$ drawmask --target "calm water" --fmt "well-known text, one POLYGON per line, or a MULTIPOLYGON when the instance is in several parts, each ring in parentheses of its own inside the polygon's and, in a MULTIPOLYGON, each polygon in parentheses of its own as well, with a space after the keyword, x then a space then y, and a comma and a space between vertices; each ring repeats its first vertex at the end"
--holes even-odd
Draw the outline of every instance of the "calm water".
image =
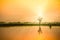
POLYGON ((0 27, 0 39, 3 40, 60 40, 60 27, 58 26, 54 27, 53 26, 51 30, 48 26, 41 26, 42 33, 39 34, 38 29, 40 28, 37 26, 24 26, 18 27, 20 26, 16 26, 14 27, 7 27, 3 28, 5 27, 0 27))

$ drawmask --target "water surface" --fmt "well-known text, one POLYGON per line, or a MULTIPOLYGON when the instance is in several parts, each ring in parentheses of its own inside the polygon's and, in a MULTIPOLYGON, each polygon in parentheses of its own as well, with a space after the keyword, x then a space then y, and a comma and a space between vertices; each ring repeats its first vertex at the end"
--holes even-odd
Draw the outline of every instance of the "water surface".
POLYGON ((39 31, 39 26, 18 26, 12 27, 14 26, 10 27, 0 27, 0 39, 3 40, 60 40, 60 27, 58 26, 53 26, 51 30, 48 26, 41 26, 42 33, 39 34, 38 29, 39 31))

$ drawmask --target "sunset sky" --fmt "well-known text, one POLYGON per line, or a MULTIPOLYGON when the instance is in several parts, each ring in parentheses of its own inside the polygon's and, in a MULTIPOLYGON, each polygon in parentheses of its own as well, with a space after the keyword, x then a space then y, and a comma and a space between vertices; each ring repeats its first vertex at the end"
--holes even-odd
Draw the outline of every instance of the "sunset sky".
POLYGON ((24 22, 22 21, 27 22, 25 21, 30 22, 37 22, 39 20, 36 20, 40 17, 42 17, 44 19, 41 21, 46 22, 56 22, 60 20, 60 0, 1 0, 1 5, 0 9, 1 7, 0 17, 0 21, 8 22, 12 22, 15 21, 13 22, 19 21, 24 22))
MULTIPOLYGON (((0 22, 3 22, 1 21, 6 22, 21 22, 19 21, 24 22, 37 22, 39 17, 40 17, 44 18, 42 20, 42 22, 60 22, 60 0, 0 0, 0 4, 1 2, 0 7, 0 22)), ((46 26, 42 27, 44 26, 41 27, 43 33, 39 34, 38 32, 38 28, 40 27, 34 27, 36 26, 31 27, 33 26, 29 27, 28 26, 26 27, 27 26, 21 27, 16 27, 18 26, 14 27, 3 27, 5 28, 1 27, 0 28, 0 39, 5 40, 59 40, 60 38, 60 26, 54 27, 51 28, 53 29, 49 29, 49 27, 44 27, 46 26)))

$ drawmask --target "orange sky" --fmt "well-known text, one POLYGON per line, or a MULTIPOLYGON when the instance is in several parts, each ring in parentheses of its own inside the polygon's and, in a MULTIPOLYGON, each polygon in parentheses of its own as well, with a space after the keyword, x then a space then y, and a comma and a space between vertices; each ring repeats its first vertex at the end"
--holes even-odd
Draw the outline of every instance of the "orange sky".
POLYGON ((5 22, 13 21, 32 21, 36 22, 40 15, 43 19, 42 21, 45 22, 49 21, 47 22, 55 21, 59 21, 60 19, 60 0, 1 0, 1 8, 0 6, 1 10, 0 16, 1 14, 0 19, 0 21, 7 21, 5 22), (30 20, 28 20, 28 19, 29 19, 30 20))
MULTIPOLYGON (((13 21, 29 21, 30 22, 30 21, 37 22, 37 20, 39 18, 40 15, 44 19, 42 20, 43 22, 52 22, 53 21, 54 22, 55 21, 56 22, 56 21, 60 21, 60 0, 0 0, 1 2, 0 3, 1 3, 1 5, 0 8, 1 10, 0 11, 1 13, 0 13, 0 21, 6 21, 6 22, 12 21, 13 22, 13 21)), ((42 31, 44 32, 39 36, 39 35, 37 31, 38 30, 38 27, 31 27, 31 28, 30 27, 22 27, 22 28, 20 28, 18 27, 16 28, 16 27, 13 27, 13 28, 10 27, 10 28, 0 28, 0 32, 1 32, 1 34, 3 34, 3 36, 5 38, 4 40, 8 37, 9 39, 8 40, 11 39, 11 40, 29 40, 30 39, 30 40, 45 40, 46 39, 46 40, 57 40, 59 37, 56 39, 56 36, 55 35, 56 35, 56 32, 57 34, 59 33, 58 31, 60 28, 58 28, 58 27, 56 28, 57 29, 57 31, 56 30, 53 30, 54 28, 52 28, 50 31, 49 28, 47 28, 46 27, 45 28, 43 26, 42 31), (26 35, 26 34, 28 34, 26 35), (30 34, 32 34, 30 35, 30 34), (57 32, 58 32, 58 33, 57 32), (27 38, 28 37, 28 38, 27 38)))

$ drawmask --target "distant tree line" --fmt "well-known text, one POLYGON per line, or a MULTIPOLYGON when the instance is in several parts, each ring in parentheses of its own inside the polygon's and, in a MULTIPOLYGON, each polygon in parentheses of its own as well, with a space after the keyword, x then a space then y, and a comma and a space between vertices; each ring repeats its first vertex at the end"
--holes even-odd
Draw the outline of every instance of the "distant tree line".
MULTIPOLYGON (((35 24, 34 22, 0 22, 0 24, 35 24)), ((42 22, 44 23, 40 23, 43 24, 60 24, 60 22, 42 22)), ((37 24, 39 23, 36 23, 36 25, 37 24)))

